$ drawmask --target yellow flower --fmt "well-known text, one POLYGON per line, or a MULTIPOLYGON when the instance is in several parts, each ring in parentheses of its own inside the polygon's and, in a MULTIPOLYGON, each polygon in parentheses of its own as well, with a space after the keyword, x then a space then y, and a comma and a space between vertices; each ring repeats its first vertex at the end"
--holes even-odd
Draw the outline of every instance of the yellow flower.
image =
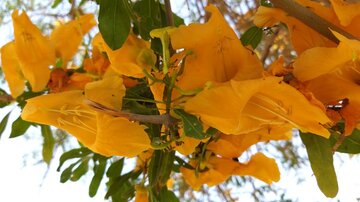
MULTIPOLYGON (((285 12, 279 9, 263 7, 259 7, 253 23, 260 27, 266 27, 275 25, 278 22, 286 23, 289 30, 294 48, 298 54, 300 54, 307 49, 314 47, 334 47, 336 44, 330 41, 298 20, 290 16, 285 12)), ((346 31, 356 37, 360 38, 360 23, 358 23, 360 18, 359 7, 360 3, 354 4, 349 4, 341 0, 331 0, 331 7, 326 7, 320 3, 309 0, 297 0, 298 3, 308 8, 313 12, 321 17, 346 31)))
POLYGON ((129 35, 122 47, 116 50, 112 50, 112 49, 108 47, 102 38, 100 33, 95 36, 96 43, 100 45, 102 49, 106 52, 109 58, 111 64, 111 68, 117 72, 118 74, 132 77, 139 78, 144 77, 143 70, 149 71, 155 63, 156 59, 155 55, 150 48, 150 43, 139 38, 135 34, 131 33, 129 35))
POLYGON ((214 5, 206 7, 206 11, 211 12, 211 17, 207 23, 203 24, 191 24, 188 26, 181 26, 177 29, 173 29, 170 33, 171 42, 174 49, 183 49, 190 54, 186 57, 184 70, 182 74, 178 79, 177 86, 184 90, 191 90, 204 87, 205 83, 209 82, 225 82, 233 79, 237 80, 257 78, 261 76, 263 68, 260 62, 254 54, 243 46, 235 33, 227 23, 219 11, 214 5))
POLYGON ((28 80, 31 85, 33 91, 39 91, 43 90, 49 81, 50 75, 49 65, 54 64, 55 60, 55 50, 48 38, 44 37, 39 29, 32 23, 28 17, 25 12, 19 13, 16 9, 12 14, 13 24, 14 28, 15 46, 15 51, 20 64, 20 68, 23 75, 28 80))
POLYGON ((85 146, 97 153, 107 156, 115 155, 129 157, 133 157, 150 148, 150 141, 147 134, 144 130, 144 127, 136 123, 133 123, 124 118, 118 117, 114 117, 95 111, 90 107, 84 103, 85 97, 82 91, 69 91, 53 94, 44 95, 29 99, 21 115, 24 120, 37 123, 55 126, 66 131, 75 137, 85 146))
MULTIPOLYGON (((199 172, 197 177, 194 170, 191 170, 181 166, 180 170, 186 181, 193 189, 198 190, 200 189, 202 185, 206 184, 209 186, 213 186, 221 183, 228 179, 230 176, 235 175, 244 176, 249 175, 259 179, 269 184, 280 179, 280 174, 276 163, 274 159, 266 157, 263 153, 257 153, 245 164, 235 161, 231 159, 214 156, 210 156, 206 163, 207 167, 202 171, 199 172)), ((194 161, 189 164, 195 165, 194 161)))
POLYGON ((199 116, 204 123, 226 134, 243 134, 256 131, 264 127, 275 126, 286 124, 290 124, 294 127, 306 132, 311 132, 325 137, 329 137, 329 133, 322 125, 331 122, 322 110, 308 101, 305 96, 292 87, 282 81, 282 77, 271 77, 241 81, 232 81, 203 91, 194 97, 189 99, 185 104, 185 111, 199 116))
POLYGON ((136 185, 135 186, 135 202, 148 202, 148 192, 146 188, 142 185, 138 185, 140 184, 136 185))
POLYGON ((289 124, 285 124, 280 126, 269 128, 264 127, 257 131, 245 134, 237 135, 231 135, 221 134, 219 138, 207 145, 206 149, 211 151, 220 156, 227 158, 233 158, 238 157, 251 146, 259 142, 266 142, 272 140, 290 140, 292 136, 292 126, 289 124))
POLYGON ((123 84, 123 79, 118 76, 110 76, 101 80, 92 82, 87 84, 85 87, 85 97, 90 100, 100 104, 108 108, 116 110, 121 111, 122 105, 122 99, 125 94, 125 87, 123 84))
POLYGON ((93 27, 96 25, 96 22, 93 14, 85 14, 72 21, 69 22, 63 25, 61 25, 54 29, 50 36, 50 39, 55 46, 56 52, 57 57, 61 58, 65 65, 76 53, 82 41, 83 36, 93 27))
POLYGON ((21 69, 15 50, 14 42, 9 42, 1 48, 1 52, 2 68, 5 78, 6 79, 9 86, 12 97, 16 98, 17 97, 23 93, 25 86, 25 79, 22 74, 21 69))
POLYGON ((298 57, 294 64, 294 72, 295 77, 304 82, 305 88, 314 94, 314 96, 322 102, 326 106, 339 104, 342 100, 346 99, 349 101, 344 106, 337 109, 328 109, 328 113, 335 122, 341 119, 345 119, 345 134, 351 134, 352 130, 356 127, 356 124, 360 118, 360 96, 359 98, 360 87, 357 82, 360 78, 360 41, 354 40, 350 40, 336 33, 334 33, 340 41, 340 44, 335 48, 318 47, 310 49, 306 51, 298 57))

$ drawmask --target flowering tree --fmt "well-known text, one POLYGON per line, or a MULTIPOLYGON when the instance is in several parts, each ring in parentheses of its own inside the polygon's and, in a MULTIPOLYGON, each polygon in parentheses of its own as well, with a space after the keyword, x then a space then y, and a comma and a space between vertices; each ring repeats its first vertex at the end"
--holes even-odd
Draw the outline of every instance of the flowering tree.
MULTIPOLYGON (((108 178, 106 198, 115 201, 127 201, 135 197, 135 201, 179 201, 178 196, 183 197, 181 188, 172 185, 184 180, 189 190, 198 191, 205 185, 209 187, 219 185, 239 176, 250 176, 270 185, 281 178, 276 159, 262 152, 249 152, 249 148, 261 142, 290 141, 295 130, 299 132, 320 190, 326 197, 336 197, 338 190, 337 179, 333 164, 333 154, 337 152, 356 154, 360 152, 360 135, 357 125, 360 115, 360 102, 358 81, 360 77, 360 12, 360 3, 353 1, 333 0, 325 1, 297 0, 245 1, 241 3, 230 1, 187 1, 188 5, 196 5, 202 22, 185 25, 183 19, 172 12, 170 1, 144 0, 135 1, 121 0, 100 0, 93 2, 72 0, 67 22, 57 21, 55 28, 42 31, 30 19, 25 10, 13 9, 11 16, 15 38, 1 48, 2 71, 10 91, 1 91, 1 107, 16 103, 22 110, 21 116, 13 123, 11 137, 23 135, 31 125, 39 127, 44 139, 43 158, 46 163, 50 163, 54 146, 54 131, 63 131, 76 138, 80 144, 79 148, 65 152, 60 159, 59 170, 63 169, 60 181, 77 180, 88 172, 89 166, 93 167, 94 175, 89 186, 89 195, 94 196, 103 178, 108 178), (121 172, 127 158, 136 158, 136 166, 128 173, 121 172), (98 14, 84 12, 84 7, 88 2, 99 8, 98 14), (240 31, 241 39, 225 20, 224 15, 230 18, 230 22, 240 31), (272 49, 273 44, 287 44, 284 48, 272 49), (245 153, 251 156, 246 161, 238 160, 245 153), (241 12, 237 13, 230 4, 237 5, 241 12), (62 168, 68 160, 75 160, 66 168, 62 168), (94 31, 97 25, 99 32, 94 31)), ((0 133, 5 129, 10 112, 0 122, 0 133)), ((55 0, 52 5, 53 9, 63 4, 62 0, 55 0)), ((64 17, 60 15, 52 15, 57 20, 64 17)), ((262 143, 261 148, 271 145, 262 143)), ((277 148, 284 151, 288 148, 277 148)))

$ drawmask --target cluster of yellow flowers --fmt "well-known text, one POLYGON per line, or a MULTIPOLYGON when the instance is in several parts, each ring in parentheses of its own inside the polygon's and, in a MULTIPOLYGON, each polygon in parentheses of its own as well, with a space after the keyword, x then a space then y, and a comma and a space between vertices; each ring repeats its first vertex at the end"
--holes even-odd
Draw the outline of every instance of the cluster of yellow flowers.
MULTIPOLYGON (((75 20, 56 28, 50 36, 43 36, 40 30, 30 21, 25 12, 14 11, 12 15, 14 24, 15 40, 1 48, 2 67, 13 97, 19 96, 25 90, 25 81, 29 82, 33 91, 42 91, 47 89, 47 93, 28 100, 21 117, 27 121, 54 126, 65 131, 74 136, 85 146, 97 153, 107 156, 133 157, 146 154, 149 159, 153 148, 153 137, 149 136, 143 123, 129 120, 128 116, 113 116, 107 111, 122 113, 123 98, 128 88, 137 85, 139 80, 145 78, 151 90, 160 114, 168 113, 174 117, 178 117, 172 109, 182 109, 200 119, 206 129, 210 127, 218 131, 213 137, 200 140, 185 135, 183 125, 178 124, 179 139, 171 147, 188 158, 190 166, 199 167, 200 172, 183 166, 180 170, 186 181, 192 188, 198 189, 204 184, 211 186, 221 183, 233 175, 248 175, 253 176, 269 184, 280 179, 280 174, 275 160, 260 153, 254 154, 248 162, 242 163, 233 160, 241 156, 249 147, 259 142, 274 140, 290 140, 294 128, 328 138, 330 135, 329 128, 341 119, 345 120, 345 135, 350 135, 360 117, 360 88, 358 84, 360 77, 360 41, 346 38, 340 34, 334 33, 340 41, 338 45, 333 43, 283 11, 275 8, 260 7, 255 17, 255 24, 260 27, 271 27, 280 21, 287 24, 291 35, 294 48, 299 56, 293 63, 286 67, 281 59, 275 61, 266 71, 254 52, 243 46, 235 33, 215 6, 208 6, 207 11, 211 13, 211 17, 207 23, 154 30, 151 35, 170 39, 174 54, 168 56, 169 51, 166 46, 162 58, 163 72, 154 66, 158 60, 155 54, 150 48, 150 44, 131 32, 121 49, 111 50, 103 40, 100 33, 95 36, 92 43, 92 57, 85 59, 83 68, 86 72, 80 73, 68 68, 67 64, 77 51, 83 37, 96 23, 93 15, 84 15, 75 20), (163 78, 175 76, 172 84, 174 88, 169 97, 164 96, 169 84, 163 78), (197 146, 206 144, 205 157, 197 158, 197 146), (170 108, 163 100, 171 98, 170 108), (62 60, 62 65, 56 67, 56 60, 62 60), (284 76, 292 74, 292 78, 286 81, 284 76)), ((348 5, 338 0, 331 0, 332 7, 326 7, 309 0, 298 0, 298 2, 360 39, 359 4, 348 5)))

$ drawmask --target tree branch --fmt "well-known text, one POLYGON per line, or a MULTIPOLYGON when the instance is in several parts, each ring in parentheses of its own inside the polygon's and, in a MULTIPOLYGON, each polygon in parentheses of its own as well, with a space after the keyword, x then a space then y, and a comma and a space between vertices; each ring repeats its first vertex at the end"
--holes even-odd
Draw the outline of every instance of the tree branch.
POLYGON ((332 34, 331 30, 335 31, 346 37, 350 39, 355 39, 359 40, 359 39, 351 34, 331 23, 325 20, 319 16, 312 12, 307 8, 306 8, 292 0, 270 0, 274 7, 282 9, 290 15, 296 18, 322 35, 332 41, 338 44, 339 40, 332 34))
POLYGON ((11 102, 15 100, 12 96, 7 94, 2 94, 4 95, 0 95, 0 102, 11 102))

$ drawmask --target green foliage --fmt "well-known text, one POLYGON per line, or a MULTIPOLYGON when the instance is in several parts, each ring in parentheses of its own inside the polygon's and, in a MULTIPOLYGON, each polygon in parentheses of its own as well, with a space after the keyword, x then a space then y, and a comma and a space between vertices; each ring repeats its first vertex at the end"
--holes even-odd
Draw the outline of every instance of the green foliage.
POLYGON ((167 181, 173 168, 173 164, 175 156, 175 151, 155 150, 150 162, 149 169, 149 184, 151 188, 150 195, 155 198, 159 199, 160 195, 159 194, 162 189, 166 186, 167 181))
POLYGON ((25 121, 19 116, 12 124, 12 128, 10 136, 10 138, 13 138, 18 137, 24 135, 32 123, 25 121))
POLYGON ((333 163, 333 156, 332 147, 330 143, 329 139, 324 138, 313 134, 307 133, 301 133, 300 135, 303 143, 305 144, 311 166, 317 181, 318 186, 325 196, 333 198, 337 195, 338 191, 338 184, 336 175, 333 163))
POLYGON ((66 152, 61 155, 59 165, 57 169, 57 171, 60 171, 61 168, 67 160, 78 158, 81 158, 86 156, 92 153, 89 149, 85 147, 81 147, 81 148, 72 149, 72 150, 66 152))
POLYGON ((129 2, 126 0, 100 0, 100 8, 98 20, 99 20, 99 29, 103 38, 107 44, 111 49, 115 50, 121 47, 127 38, 131 28, 130 19, 128 12, 129 2))
MULTIPOLYGON (((336 151, 338 152, 352 154, 359 154, 360 152, 360 130, 356 129, 355 128, 351 135, 345 137, 343 141, 336 151)), ((337 141, 338 141, 341 135, 335 132, 333 132, 330 138, 331 144, 331 145, 335 145, 337 141)))
POLYGON ((165 187, 161 190, 159 200, 160 202, 164 201, 162 202, 179 202, 179 200, 174 193, 174 192, 171 191, 166 188, 168 187, 165 187))
POLYGON ((198 139, 205 139, 213 135, 217 131, 213 128, 210 128, 205 132, 202 124, 200 120, 195 116, 185 112, 184 110, 180 109, 175 109, 174 111, 180 118, 183 123, 184 132, 186 136, 198 139))
POLYGON ((8 122, 8 119, 11 113, 10 111, 6 116, 5 114, 5 116, 0 123, 0 138, 5 129, 8 122))
POLYGON ((97 192, 104 175, 107 163, 107 158, 103 157, 99 155, 95 155, 93 159, 95 165, 93 169, 94 173, 94 175, 91 181, 89 188, 89 196, 91 197, 95 196, 97 192))
POLYGON ((142 171, 138 170, 134 170, 126 174, 111 178, 110 179, 108 183, 109 188, 105 196, 106 199, 109 199, 111 196, 113 201, 129 201, 133 196, 134 198, 134 192, 135 190, 133 181, 138 178, 142 171))
POLYGON ((124 165, 124 158, 122 158, 112 163, 108 169, 106 173, 106 176, 110 178, 113 177, 115 177, 120 176, 124 165))
POLYGON ((261 41, 263 36, 263 32, 262 28, 256 27, 258 26, 254 26, 250 28, 242 34, 240 39, 243 45, 245 46, 252 45, 250 46, 254 49, 258 46, 261 41))
POLYGON ((43 143, 42 154, 44 162, 45 162, 49 165, 52 159, 53 155, 53 151, 55 143, 55 140, 52 133, 50 126, 45 125, 41 125, 41 131, 43 138, 43 143))

